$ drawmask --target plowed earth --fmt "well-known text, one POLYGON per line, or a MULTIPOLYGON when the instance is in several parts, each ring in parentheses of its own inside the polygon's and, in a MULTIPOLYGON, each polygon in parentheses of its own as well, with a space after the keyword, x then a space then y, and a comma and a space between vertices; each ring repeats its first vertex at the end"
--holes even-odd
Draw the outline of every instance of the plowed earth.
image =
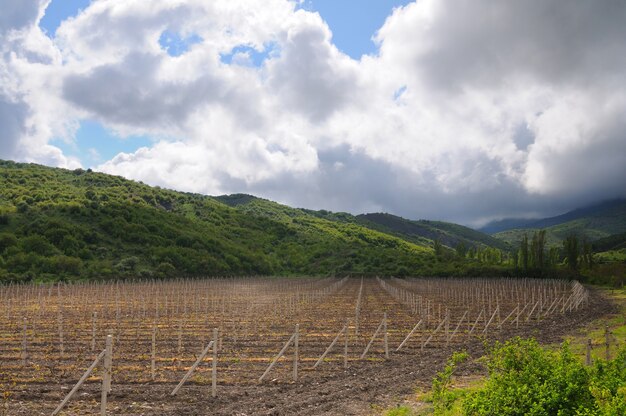
MULTIPOLYGON (((586 323, 615 310, 613 305, 591 289, 577 308, 557 307, 571 294, 572 284, 562 282, 433 279, 401 281, 396 279, 382 283, 374 279, 290 279, 207 280, 51 287, 31 286, 3 288, 0 315, 0 384, 4 397, 0 415, 50 415, 102 349, 105 334, 114 335, 113 382, 107 409, 111 415, 361 415, 375 413, 377 408, 396 402, 419 387, 427 387, 453 351, 465 349, 475 358, 483 354, 483 340, 507 339, 513 336, 534 336, 542 342, 555 342, 586 323), (175 397, 170 394, 211 337, 213 326, 219 329, 217 397, 211 397, 211 358, 210 353, 175 397), (293 380, 294 346, 290 347, 262 382, 258 379, 292 334, 299 323, 298 380, 293 380), (344 368, 344 335, 340 336, 334 348, 317 368, 312 367, 348 321, 348 368, 344 368), (385 359, 383 332, 379 332, 364 359, 360 358, 386 313, 389 359, 385 359), (152 328, 156 325, 156 373, 153 381, 150 367, 152 328), (423 322, 399 352, 395 350, 421 318, 423 322), (439 325, 449 314, 448 325, 439 325)), ((99 414, 101 368, 97 369, 60 414, 71 415, 99 414)), ((459 370, 468 375, 483 370, 472 360, 459 370)))

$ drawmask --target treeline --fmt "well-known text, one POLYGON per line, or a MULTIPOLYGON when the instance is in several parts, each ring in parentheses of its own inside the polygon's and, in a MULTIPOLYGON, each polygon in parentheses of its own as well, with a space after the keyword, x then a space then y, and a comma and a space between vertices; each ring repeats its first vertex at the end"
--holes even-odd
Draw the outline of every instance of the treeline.
POLYGON ((554 246, 547 248, 545 230, 540 230, 533 233, 530 239, 524 234, 517 250, 511 254, 511 264, 514 269, 524 275, 540 277, 551 276, 578 276, 582 270, 592 270, 595 264, 591 242, 584 239, 580 239, 575 235, 570 235, 563 240, 561 248, 554 246))

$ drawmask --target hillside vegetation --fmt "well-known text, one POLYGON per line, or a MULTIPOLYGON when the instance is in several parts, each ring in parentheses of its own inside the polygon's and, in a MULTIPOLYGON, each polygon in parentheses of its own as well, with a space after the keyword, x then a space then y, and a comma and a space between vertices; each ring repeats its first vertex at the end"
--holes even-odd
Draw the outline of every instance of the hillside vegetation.
POLYGON ((62 279, 122 277, 164 277, 176 275, 294 274, 323 275, 361 273, 387 275, 417 274, 428 273, 438 265, 431 249, 359 225, 328 220, 275 204, 270 212, 265 206, 261 215, 250 215, 256 210, 254 202, 243 209, 236 209, 211 197, 156 188, 114 176, 79 169, 73 171, 0 160, 0 280, 62 279))
POLYGON ((537 221, 533 223, 534 227, 508 230, 493 234, 493 236, 513 246, 517 246, 525 234, 529 235, 540 229, 546 229, 546 238, 548 246, 559 246, 564 239, 571 235, 576 235, 578 238, 593 242, 617 234, 626 233, 626 201, 621 200, 598 205, 595 209, 589 208, 582 210, 577 210, 559 217, 537 221), (549 226, 544 226, 555 222, 560 219, 565 221, 549 226))

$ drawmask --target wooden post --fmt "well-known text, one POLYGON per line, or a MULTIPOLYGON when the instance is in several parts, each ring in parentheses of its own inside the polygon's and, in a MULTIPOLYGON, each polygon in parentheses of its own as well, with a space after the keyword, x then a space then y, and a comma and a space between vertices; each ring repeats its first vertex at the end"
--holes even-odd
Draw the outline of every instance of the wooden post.
POLYGON ((217 375, 217 353, 218 329, 214 327, 213 332, 213 342, 212 377, 212 397, 216 397, 217 375))
POLYGON ((345 324, 346 330, 344 336, 344 368, 348 369, 348 351, 349 331, 349 321, 345 324))
POLYGON ((107 335, 105 352, 104 361, 103 376, 101 396, 101 416, 106 416, 106 411, 108 394, 111 389, 111 378, 112 356, 112 335, 107 335))
POLYGON ((293 371, 293 377, 294 381, 297 381, 298 375, 298 371, 299 349, 299 324, 296 324, 295 329, 294 347, 295 351, 294 350, 293 371))
POLYGON ((384 319, 379 325, 374 334, 370 340, 364 351, 361 356, 360 359, 363 359, 366 355, 370 348, 373 342, 383 326, 384 322, 384 319))
POLYGON ((397 347, 396 351, 399 351, 405 344, 408 340, 422 323, 422 322, 421 318, 420 320, 409 333, 399 346, 397 347))
POLYGON ((60 357, 63 358, 64 356, 64 340, 63 319, 63 313, 62 306, 59 306, 58 315, 58 319, 59 341, 59 345, 60 357))
POLYGON ((188 379, 198 366, 200 363, 206 356, 211 348, 215 344, 212 340, 202 352, 198 358, 184 376, 183 378, 171 393, 172 396, 176 395, 179 390, 188 379))
POLYGON ((151 377, 152 381, 154 381, 156 377, 156 333, 157 329, 156 324, 153 324, 152 328, 151 349, 151 377))
MULTIPOLYGON (((446 346, 449 344, 450 340, 454 337, 461 325, 465 318, 468 313, 467 309, 459 321, 456 327, 451 335, 447 338, 446 342, 446 346)), ((499 306, 498 304, 497 309, 499 312, 499 306)))
POLYGON ((593 340, 589 339, 588 340, 586 348, 586 365, 589 366, 592 364, 591 354, 592 346, 592 341, 593 340))
MULTIPOLYGON (((487 333, 486 332, 489 326, 493 320, 496 315, 497 311, 498 312, 497 308, 492 315, 488 322, 483 330, 483 333, 487 333)), ((519 318, 519 315, 518 316, 519 318)))
POLYGON ((77 383, 68 394, 57 408, 53 412, 51 415, 54 416, 58 414, 73 396, 80 387, 95 368, 98 363, 103 359, 106 353, 106 350, 103 350, 96 359, 86 371, 82 376, 77 383))
POLYGON ((383 321, 384 322, 383 329, 384 341, 385 359, 389 359, 388 337, 387 328, 387 314, 385 311, 383 321))
POLYGON ((444 324, 445 323, 445 319, 440 322, 440 323, 436 328, 430 335, 424 343, 422 344, 421 349, 422 350, 424 349, 426 345, 430 342, 433 337, 441 328, 444 324))
POLYGON ((92 332, 91 347, 91 351, 93 351, 95 350, 96 342, 96 330, 97 330, 96 326, 97 312, 93 312, 92 317, 92 332))
POLYGON ((23 366, 27 366, 27 319, 25 316, 23 319, 23 329, 22 350, 22 360, 23 366))
POLYGON ((262 381, 269 372, 274 366, 278 360, 282 357, 289 346, 294 340, 296 334, 294 333, 290 338, 285 344, 281 350, 268 367, 263 374, 259 379, 259 381, 262 381))
POLYGON ((327 348, 325 351, 319 358, 314 365, 313 368, 316 368, 323 360, 326 356, 331 350, 339 339, 342 334, 347 330, 347 323, 339 332, 331 343, 327 348))

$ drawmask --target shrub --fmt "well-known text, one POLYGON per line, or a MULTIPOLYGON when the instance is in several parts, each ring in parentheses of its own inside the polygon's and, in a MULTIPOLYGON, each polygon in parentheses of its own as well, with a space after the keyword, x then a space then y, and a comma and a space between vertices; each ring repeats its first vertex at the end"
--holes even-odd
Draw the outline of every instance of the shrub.
POLYGON ((626 349, 623 349, 615 360, 610 362, 598 362, 593 368, 586 368, 570 351, 565 343, 557 353, 542 349, 534 339, 525 340, 516 338, 503 344, 497 343, 490 351, 487 358, 489 377, 483 388, 468 395, 463 404, 464 413, 471 415, 615 415, 626 414, 626 387, 626 349))
POLYGON ((456 395, 450 391, 451 379, 456 366, 468 358, 468 354, 465 352, 455 352, 448 361, 443 371, 437 374, 433 380, 432 389, 432 398, 434 406, 434 411, 435 415, 445 414, 445 412, 450 410, 456 398, 456 395))

